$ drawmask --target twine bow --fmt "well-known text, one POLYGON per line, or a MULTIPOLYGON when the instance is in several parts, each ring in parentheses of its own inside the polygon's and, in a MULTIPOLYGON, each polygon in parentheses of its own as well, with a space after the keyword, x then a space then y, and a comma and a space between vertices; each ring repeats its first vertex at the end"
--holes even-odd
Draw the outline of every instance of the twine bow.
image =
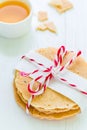
POLYGON ((71 83, 66 79, 60 76, 60 73, 64 71, 64 69, 68 67, 68 66, 72 64, 72 63, 77 57, 81 55, 81 51, 77 51, 79 52, 71 58, 65 65, 61 66, 64 57, 67 52, 65 48, 65 46, 61 46, 58 50, 55 58, 53 61, 53 65, 49 66, 49 68, 48 68, 42 63, 37 62, 35 59, 29 58, 25 56, 22 56, 22 60, 23 59, 31 63, 32 64, 34 64, 37 68, 37 69, 30 73, 21 72, 22 77, 23 76, 27 76, 32 77, 30 76, 36 73, 41 72, 42 72, 41 75, 39 75, 28 84, 28 90, 31 95, 30 99, 29 99, 27 104, 26 107, 26 111, 28 114, 28 109, 34 96, 40 95, 40 94, 44 93, 44 92, 49 84, 50 81, 54 78, 65 84, 66 84, 71 87, 84 94, 87 95, 87 92, 84 91, 79 88, 78 87, 78 86, 72 83, 71 83), (42 78, 42 82, 38 85, 36 90, 33 90, 33 86, 35 81, 39 82, 39 80, 41 80, 42 78))

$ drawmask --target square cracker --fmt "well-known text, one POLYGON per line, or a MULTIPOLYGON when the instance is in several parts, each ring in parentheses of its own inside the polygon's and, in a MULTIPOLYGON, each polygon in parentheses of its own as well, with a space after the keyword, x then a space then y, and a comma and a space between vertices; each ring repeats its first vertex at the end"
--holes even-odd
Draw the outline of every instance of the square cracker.
POLYGON ((48 16, 47 12, 43 11, 39 11, 38 14, 38 19, 39 21, 43 21, 48 20, 48 16))

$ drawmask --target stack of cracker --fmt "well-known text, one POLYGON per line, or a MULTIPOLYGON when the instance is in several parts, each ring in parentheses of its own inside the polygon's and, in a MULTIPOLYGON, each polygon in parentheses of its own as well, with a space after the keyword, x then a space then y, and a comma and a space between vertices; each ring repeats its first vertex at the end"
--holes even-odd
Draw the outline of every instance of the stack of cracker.
MULTIPOLYGON (((80 108, 75 102, 61 94, 55 91, 50 89, 51 88, 47 88, 45 92, 42 95, 36 96, 35 97, 32 101, 30 106, 29 109, 30 114, 41 119, 50 119, 48 120, 55 119, 62 119, 68 117, 73 116, 79 113, 80 113, 80 108)), ((20 106, 25 110, 26 110, 26 105, 31 95, 29 93, 27 87, 29 83, 32 79, 29 77, 25 77, 21 76, 19 71, 17 70, 15 71, 14 86, 14 92, 16 101, 19 105, 20 106)), ((70 67, 68 67, 69 70, 87 79, 87 63, 80 57, 78 57, 72 64, 70 67)), ((47 48, 43 49, 39 49, 37 52, 42 55, 49 59, 49 60, 53 60, 56 54, 57 50, 56 48, 47 48)), ((71 58, 73 54, 72 52, 68 52, 65 56, 63 61, 63 65, 64 64, 71 58)), ((36 88, 39 83, 35 81, 34 88, 36 88)))

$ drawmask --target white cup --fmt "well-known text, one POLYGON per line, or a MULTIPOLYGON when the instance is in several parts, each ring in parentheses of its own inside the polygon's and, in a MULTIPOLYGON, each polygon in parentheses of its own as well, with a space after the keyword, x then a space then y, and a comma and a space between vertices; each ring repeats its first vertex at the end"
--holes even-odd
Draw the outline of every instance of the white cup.
MULTIPOLYGON (((15 38, 23 36, 25 34, 30 31, 31 26, 32 14, 32 7, 29 1, 30 0, 21 0, 22 3, 23 1, 26 5, 27 3, 27 5, 30 9, 30 14, 24 19, 18 22, 14 23, 8 23, 0 21, 0 36, 2 36, 8 38, 15 38)), ((5 0, 1 1, 3 2, 7 1, 5 0)))

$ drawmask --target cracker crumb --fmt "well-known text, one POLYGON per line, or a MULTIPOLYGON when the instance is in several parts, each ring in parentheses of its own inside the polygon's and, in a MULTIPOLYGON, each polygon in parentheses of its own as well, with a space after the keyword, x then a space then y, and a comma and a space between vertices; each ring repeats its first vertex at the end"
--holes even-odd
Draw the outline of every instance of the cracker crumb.
POLYGON ((67 0, 51 0, 50 5, 57 9, 60 13, 62 13, 72 8, 73 6, 71 2, 67 0))
POLYGON ((39 11, 38 14, 38 19, 39 21, 43 21, 48 20, 48 16, 47 12, 43 11, 39 11))

